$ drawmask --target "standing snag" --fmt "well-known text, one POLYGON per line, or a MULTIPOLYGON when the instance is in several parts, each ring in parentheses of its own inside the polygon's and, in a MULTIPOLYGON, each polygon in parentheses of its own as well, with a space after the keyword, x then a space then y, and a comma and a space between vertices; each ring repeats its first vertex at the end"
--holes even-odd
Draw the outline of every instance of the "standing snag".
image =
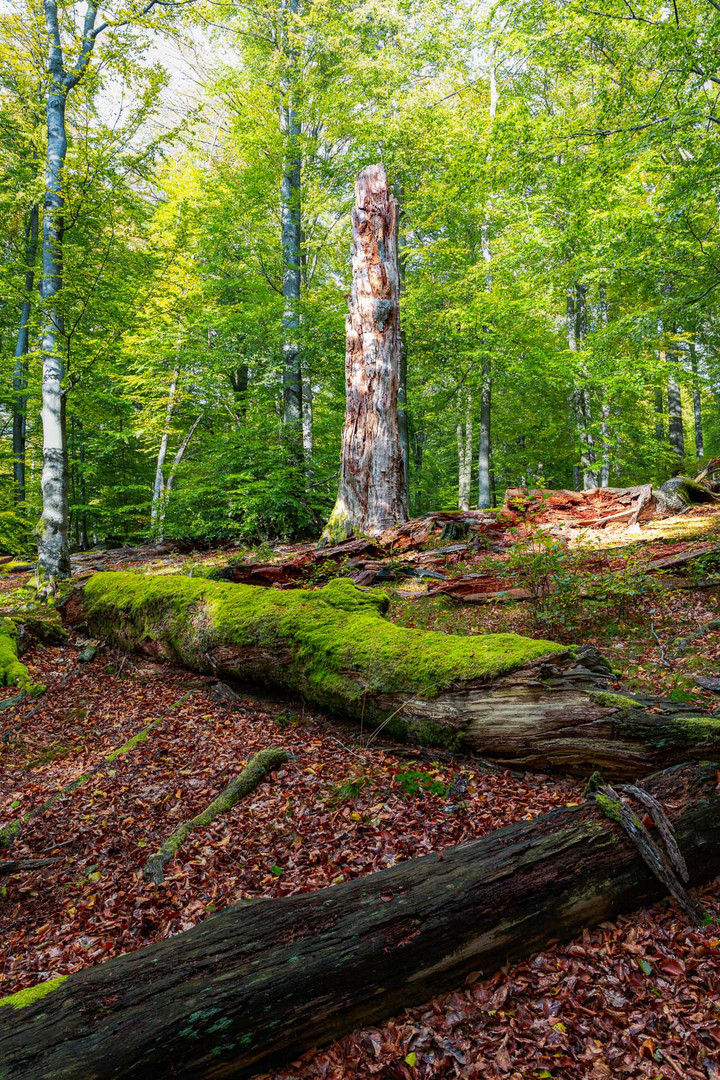
POLYGON ((356 205, 352 214, 353 236, 352 260, 353 281, 346 326, 346 414, 342 448, 341 480, 338 498, 323 535, 323 542, 334 542, 359 532, 375 535, 408 520, 407 491, 399 434, 397 410, 400 360, 398 237, 398 206, 390 191, 383 166, 377 163, 361 171, 356 184, 356 205))

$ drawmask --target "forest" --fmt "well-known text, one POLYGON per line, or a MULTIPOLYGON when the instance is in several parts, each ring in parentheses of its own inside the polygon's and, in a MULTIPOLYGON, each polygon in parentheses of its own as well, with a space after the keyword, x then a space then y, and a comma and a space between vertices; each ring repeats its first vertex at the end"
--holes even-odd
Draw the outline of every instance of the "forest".
POLYGON ((321 1080, 720 1080, 720 1, 702 0, 0 0, 0 1080, 321 1080))

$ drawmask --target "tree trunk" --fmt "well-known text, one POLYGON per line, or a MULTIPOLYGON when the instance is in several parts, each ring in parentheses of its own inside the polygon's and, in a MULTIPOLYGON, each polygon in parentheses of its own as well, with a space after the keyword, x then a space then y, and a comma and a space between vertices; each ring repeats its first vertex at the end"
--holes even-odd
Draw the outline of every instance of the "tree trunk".
MULTIPOLYGON (((674 349, 668 349, 666 355, 669 366, 668 379, 668 403, 669 437, 670 446, 677 459, 676 471, 683 471, 685 454, 681 391, 672 368, 680 363, 678 352, 674 349)), ((675 328, 671 328, 671 334, 676 333, 675 328)))
POLYGON ((62 59, 59 49, 51 46, 49 85, 47 93, 47 148, 43 226, 41 298, 43 306, 42 361, 42 407, 43 445, 42 494, 43 498, 42 527, 38 548, 39 571, 50 581, 70 576, 68 528, 68 480, 64 390, 63 321, 58 305, 63 283, 63 213, 64 205, 63 182, 67 145, 65 118, 66 89, 63 78, 62 59))
POLYGON ((295 29, 292 20, 298 12, 298 0, 280 0, 282 49, 285 68, 282 79, 281 128, 284 139, 284 154, 281 183, 281 220, 283 269, 282 292, 284 301, 283 322, 283 432, 291 460, 302 461, 303 443, 303 411, 302 376, 299 341, 299 303, 301 291, 301 258, 302 236, 301 211, 301 156, 299 142, 301 127, 297 112, 294 88, 296 61, 295 51, 288 43, 288 39, 295 29))
POLYGON ((25 272, 25 297, 22 307, 15 352, 15 362, 13 374, 13 452, 14 498, 16 505, 24 504, 26 496, 25 460, 26 440, 27 408, 26 388, 27 384, 27 356, 29 352, 29 327, 37 252, 39 221, 39 208, 37 204, 33 204, 29 211, 25 234, 24 254, 25 272))
MULTIPOLYGON (((610 477, 610 419, 611 411, 606 386, 602 389, 601 420, 601 432, 602 452, 599 475, 599 486, 606 489, 609 485, 610 477)), ((599 290, 600 296, 599 308, 600 312, 600 319, 603 331, 607 331, 609 315, 606 286, 602 283, 599 290)))
POLYGON ((479 479, 478 498, 478 508, 490 508, 493 504, 491 456, 491 378, 488 365, 484 365, 484 379, 481 394, 480 427, 478 462, 478 475, 479 479))
POLYGON ((165 488, 164 469, 174 406, 180 371, 179 364, 175 365, 169 390, 166 411, 165 423, 163 429, 157 458, 151 505, 151 532, 156 530, 160 516, 165 488))
POLYGON ((178 468, 195 431, 203 417, 201 412, 193 423, 183 439, 175 455, 167 480, 163 488, 158 506, 155 531, 157 541, 161 543, 164 538, 163 532, 169 498, 173 487, 178 468))
MULTIPOLYGON (((581 454, 577 475, 582 474, 583 490, 591 490, 598 487, 598 476, 596 466, 597 458, 591 426, 592 422, 590 399, 590 394, 586 386, 580 386, 573 393, 573 407, 581 454)), ((567 296, 567 322, 568 346, 570 351, 577 353, 587 334, 587 290, 583 285, 575 284, 569 288, 567 296)), ((585 378, 585 372, 581 365, 578 372, 581 379, 585 378)))
POLYGON ((693 403, 694 425, 696 459, 699 461, 704 457, 704 445, 702 415, 701 389, 698 377, 697 349, 694 340, 690 347, 691 368, 693 377, 693 403))
MULTIPOLYGON (((31 1004, 0 1007, 0 1069, 5 1080, 135 1080, 172 1075, 177 1080, 244 1080, 362 1026, 376 1023, 460 985, 471 974, 487 977, 504 964, 662 897, 665 892, 619 824, 605 816, 593 800, 499 829, 476 841, 405 862, 366 877, 307 894, 234 904, 182 934, 47 984, 45 996, 31 1004)), ((644 788, 664 804, 693 885, 711 879, 720 869, 720 806, 715 765, 682 767, 647 778, 644 788)))
POLYGON ((404 468, 398 428, 397 406, 400 341, 397 235, 398 208, 388 186, 383 165, 371 165, 360 173, 356 185, 356 206, 353 212, 353 283, 346 325, 346 417, 343 438, 340 489, 338 499, 322 538, 329 541, 339 540, 358 531, 374 536, 407 520, 408 515, 404 468))
POLYGON ((658 443, 665 444, 664 404, 664 397, 662 387, 658 386, 654 390, 655 402, 655 412, 656 416, 655 425, 655 437, 658 443))
POLYGON ((40 574, 51 582, 71 575, 68 533, 68 466, 66 434, 63 349, 64 325, 59 303, 63 286, 64 176, 67 151, 67 138, 65 112, 67 96, 84 76, 94 49, 97 36, 108 24, 95 27, 98 9, 95 3, 87 3, 77 56, 69 71, 64 68, 60 26, 56 0, 45 0, 43 4, 49 51, 46 105, 47 142, 43 226, 41 299, 43 309, 42 370, 43 469, 41 482, 43 499, 42 530, 38 545, 38 566, 40 574))
POLYGON ((463 752, 473 752, 507 766, 585 774, 598 767, 612 777, 633 777, 678 761, 707 757, 720 747, 720 723, 687 706, 639 701, 605 690, 615 679, 606 661, 591 647, 573 654, 555 643, 507 634, 458 636, 398 627, 381 617, 389 602, 384 592, 364 593, 347 580, 335 580, 323 589, 284 591, 198 579, 156 578, 128 573, 100 573, 65 603, 62 616, 71 626, 86 623, 93 634, 114 641, 120 647, 163 658, 196 671, 268 686, 303 697, 310 703, 348 717, 395 738, 463 752))
MULTIPOLYGON (((409 515, 410 470, 410 450, 409 427, 407 392, 407 348, 405 339, 401 336, 398 364, 398 435, 403 464, 404 480, 404 487, 407 499, 407 512, 409 515)), ((398 285, 399 297, 404 293, 405 273, 405 258, 403 250, 405 243, 405 237, 402 228, 402 212, 399 210, 398 235, 398 285)), ((404 189, 401 184, 398 189, 398 199, 401 207, 403 202, 404 189)))
POLYGON ((249 367, 247 363, 238 364, 237 370, 229 373, 229 380, 234 394, 236 418, 238 422, 245 420, 247 414, 248 402, 249 374, 249 367))
MULTIPOLYGON (((482 378, 478 464, 478 508, 482 509, 491 507, 494 501, 492 487, 491 448, 492 367, 490 355, 486 355, 482 362, 482 378)), ((486 207, 486 215, 481 227, 481 238, 482 256, 486 266, 485 285, 486 292, 490 293, 492 286, 492 253, 490 243, 490 223, 486 207)), ((491 132, 496 118, 498 99, 497 83, 495 70, 491 67, 489 74, 490 103, 489 112, 489 127, 491 132)), ((492 156, 488 151, 485 161, 487 166, 491 164, 492 156)))
POLYGON ((457 438, 458 456, 458 506, 460 510, 466 511, 470 510, 470 499, 472 475, 473 447, 472 395, 469 391, 459 393, 458 408, 457 438))
POLYGON ((302 383, 302 432, 303 454, 308 478, 312 477, 312 461, 314 450, 313 411, 313 395, 311 378, 309 372, 304 372, 302 383))

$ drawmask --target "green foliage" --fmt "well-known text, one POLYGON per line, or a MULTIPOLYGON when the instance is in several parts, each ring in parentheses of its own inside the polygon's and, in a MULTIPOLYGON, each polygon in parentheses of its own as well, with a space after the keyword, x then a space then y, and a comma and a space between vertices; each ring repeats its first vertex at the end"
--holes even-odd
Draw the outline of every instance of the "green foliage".
POLYGON ((406 796, 416 797, 421 794, 429 794, 445 798, 449 790, 449 785, 438 780, 423 770, 410 769, 398 773, 395 778, 395 782, 401 789, 406 796))
POLYGON ((537 624, 558 630, 575 628, 582 622, 586 603, 600 603, 606 613, 625 619, 644 608, 661 587, 658 577, 648 570, 648 556, 639 549, 630 547, 614 554, 612 567, 600 573, 595 564, 599 557, 594 547, 588 543, 577 542, 571 547, 565 539, 542 527, 531 527, 530 535, 514 543, 502 571, 528 591, 531 601, 533 616, 537 624))
MULTIPOLYGON (((629 9, 619 0, 582 10, 543 0, 504 7, 410 0, 399 5, 309 0, 290 19, 285 6, 264 0, 250 8, 228 6, 209 32, 204 6, 161 5, 128 26, 100 7, 107 22, 84 80, 67 98, 68 158, 63 184, 67 207, 62 350, 69 367, 66 387, 71 535, 75 548, 157 536, 255 542, 317 535, 334 502, 344 402, 344 337, 353 183, 360 167, 382 158, 401 203, 402 324, 408 371, 411 506, 414 513, 458 504, 458 419, 471 421, 470 451, 476 461, 481 396, 492 384, 492 475, 498 500, 507 486, 578 487, 583 451, 595 473, 606 463, 611 485, 662 480, 679 467, 668 446, 667 391, 670 376, 681 388, 687 473, 694 475, 694 403, 704 410, 704 460, 720 452, 720 326, 718 306, 717 124, 710 92, 720 52, 720 13, 704 0, 686 0, 676 18, 645 0, 629 9), (283 256, 280 240, 280 185, 289 140, 278 119, 291 100, 300 126, 302 244, 298 339, 305 387, 312 392, 312 446, 301 465, 288 456, 283 437, 283 256), (204 85, 169 74, 148 50, 157 35, 180 34, 195 17, 212 37, 204 85), (155 474, 162 489, 151 514, 155 474)), ((44 117, 37 105, 45 80, 45 35, 36 9, 23 0, 0 14, 0 397, 5 439, 0 440, 0 550, 25 556, 41 502, 41 374, 36 351, 42 317, 35 287, 30 294, 30 355, 26 357, 28 487, 25 511, 14 510, 11 443, 14 355, 27 269, 25 236, 32 207, 43 202, 44 117)), ((570 618, 575 574, 556 551, 554 577, 558 624, 570 618)), ((60 1, 62 33, 73 56, 78 32, 71 4, 60 1)), ((627 571, 628 604, 638 592, 627 571)))
POLYGON ((372 784, 372 777, 364 773, 356 773, 337 785, 333 786, 329 794, 329 801, 333 804, 337 805, 346 802, 354 802, 361 794, 364 790, 372 784))

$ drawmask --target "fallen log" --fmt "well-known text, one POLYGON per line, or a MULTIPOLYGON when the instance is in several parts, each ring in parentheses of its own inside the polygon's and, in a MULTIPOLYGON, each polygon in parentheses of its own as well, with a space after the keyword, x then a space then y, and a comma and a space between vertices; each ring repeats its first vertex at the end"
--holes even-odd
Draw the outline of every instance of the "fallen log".
MULTIPOLYGON (((0 1074, 4 1080, 136 1080, 168 1076, 181 1080, 243 1079, 364 1025, 376 1022, 460 984, 469 974, 488 976, 505 963, 661 897, 665 892, 621 826, 590 801, 500 829, 474 842, 406 862, 366 877, 308 894, 233 905, 185 933, 0 1002, 0 1074)), ((693 885, 720 872, 720 805, 715 765, 682 766, 646 779, 645 790, 663 802, 693 885)))
POLYGON ((336 580, 321 589, 282 591, 181 577, 102 573, 68 596, 61 611, 70 624, 88 623, 97 634, 125 648, 185 665, 192 670, 270 687, 301 696, 314 705, 348 717, 400 741, 412 741, 459 752, 473 752, 498 763, 523 768, 587 774, 598 768, 612 778, 634 777, 679 761, 706 758, 720 745, 720 721, 706 717, 662 714, 627 696, 607 692, 607 685, 616 681, 608 665, 593 648, 568 649, 549 641, 504 634, 463 637, 400 627, 381 618, 390 601, 383 592, 363 592, 346 580, 336 580))
POLYGON ((4 876, 14 874, 20 872, 28 872, 47 867, 61 861, 59 858, 50 858, 46 859, 26 858, 28 859, 4 860, 0 861, 0 876, 4 876))

